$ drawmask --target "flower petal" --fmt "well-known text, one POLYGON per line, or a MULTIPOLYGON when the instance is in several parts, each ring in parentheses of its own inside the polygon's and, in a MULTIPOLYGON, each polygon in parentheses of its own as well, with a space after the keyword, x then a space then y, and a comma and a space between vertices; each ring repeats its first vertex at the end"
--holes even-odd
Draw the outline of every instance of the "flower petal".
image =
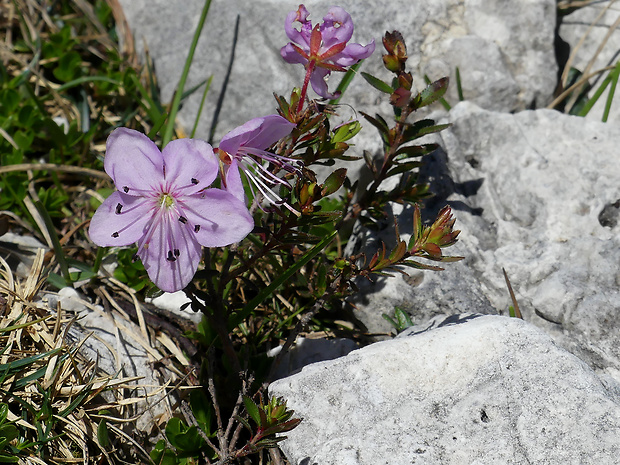
POLYGON ((330 71, 324 68, 317 67, 312 74, 310 80, 311 85, 314 91, 320 96, 324 98, 331 99, 335 98, 337 95, 329 93, 327 83, 324 78, 329 75, 330 71))
POLYGON ((125 128, 116 128, 107 139, 104 163, 105 171, 113 178, 116 188, 131 194, 132 189, 145 190, 151 190, 155 187, 160 185, 163 180, 163 157, 157 146, 145 135, 137 131, 125 128))
POLYGON ((133 196, 114 191, 99 207, 91 220, 89 228, 89 235, 92 241, 99 246, 105 247, 112 246, 123 246, 135 243, 142 237, 146 225, 152 217, 153 199, 133 196))
POLYGON ((240 241, 250 233, 254 226, 254 221, 245 204, 231 193, 215 188, 211 188, 193 196, 185 198, 179 204, 179 209, 188 221, 188 226, 194 229, 196 240, 205 247, 216 247, 229 245, 240 241))
POLYGON ((353 65, 362 59, 368 58, 375 50, 374 38, 368 45, 364 46, 354 43, 348 44, 342 52, 333 56, 331 60, 336 64, 344 67, 353 65))
POLYGON ((325 48, 329 48, 338 43, 346 43, 351 39, 354 28, 353 22, 350 15, 343 8, 336 6, 329 8, 327 15, 323 19, 323 23, 321 26, 322 35, 325 48))
POLYGON ((252 132, 249 137, 244 146, 264 150, 288 135, 289 135, 296 125, 279 115, 269 115, 258 119, 261 120, 258 130, 252 132))
POLYGON ((162 290, 166 292, 174 292, 182 289, 187 286, 194 276, 201 258, 201 248, 187 225, 180 222, 169 212, 164 212, 160 223, 151 233, 148 244, 145 244, 147 237, 143 237, 138 244, 139 249, 138 254, 141 259, 150 279, 162 290))
POLYGON ((165 169, 166 188, 176 187, 183 190, 183 195, 190 195, 210 186, 217 177, 219 163, 213 152, 212 147, 205 141, 198 139, 183 139, 171 140, 162 151, 165 169))
POLYGON ((307 50, 309 49, 309 40, 312 27, 310 21, 307 20, 309 13, 304 5, 299 5, 298 10, 292 11, 288 14, 285 20, 285 31, 287 35, 292 41, 297 43, 307 50), (301 31, 297 30, 294 26, 295 22, 301 22, 301 31))
POLYGON ((249 147, 264 150, 291 132, 296 125, 278 115, 270 115, 265 117, 254 118, 231 131, 223 137, 220 143, 219 148, 225 151, 233 156, 238 153, 240 147, 249 147))
POLYGON ((280 53, 283 59, 287 62, 291 64, 301 64, 305 66, 308 60, 299 53, 291 43, 289 43, 280 49, 280 53))
POLYGON ((225 174, 223 179, 223 183, 226 191, 231 193, 234 197, 246 204, 247 199, 246 198, 244 187, 241 178, 239 165, 237 159, 233 158, 232 164, 225 166, 225 174))

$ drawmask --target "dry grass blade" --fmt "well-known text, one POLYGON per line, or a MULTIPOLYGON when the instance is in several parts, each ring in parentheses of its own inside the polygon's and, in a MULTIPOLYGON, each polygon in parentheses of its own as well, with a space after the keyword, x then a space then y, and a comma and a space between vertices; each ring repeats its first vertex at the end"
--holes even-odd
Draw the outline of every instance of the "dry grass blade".
MULTIPOLYGON (((588 62, 585 68, 582 72, 582 75, 574 85, 570 86, 571 91, 564 89, 561 95, 554 99, 554 100, 547 108, 553 108, 561 102, 573 91, 574 92, 567 103, 566 108, 570 109, 575 103, 581 92, 579 90, 588 84, 588 80, 603 71, 614 67, 607 67, 601 71, 591 72, 593 66, 613 33, 620 25, 620 16, 618 19, 609 27, 605 36, 588 62)), ((590 25, 575 47, 573 48, 565 66, 561 77, 561 81, 563 88, 568 84, 569 72, 576 57, 578 52, 593 29, 597 25, 604 15, 616 1, 612 0, 605 5, 590 25)), ((578 6, 587 6, 592 2, 589 2, 583 5, 578 6)))
MULTIPOLYGON (((30 451, 32 455, 23 463, 44 463, 48 465, 64 463, 115 463, 108 451, 102 449, 92 432, 97 430, 97 414, 103 405, 111 419, 130 424, 138 417, 127 417, 132 404, 139 404, 142 398, 126 399, 126 392, 133 392, 140 386, 135 384, 139 377, 117 378, 98 371, 96 363, 83 358, 78 351, 84 341, 71 348, 66 341, 68 327, 76 320, 64 311, 51 312, 39 300, 38 294, 44 281, 44 251, 40 249, 26 279, 16 279, 5 260, 0 257, 0 328, 0 346, 4 348, 0 361, 0 402, 9 405, 8 418, 19 427, 22 440, 33 443, 39 452, 30 451), (106 401, 100 396, 105 392, 106 401)), ((141 448, 133 439, 116 428, 111 428, 112 435, 135 448, 141 448)), ((152 350, 151 355, 161 359, 161 354, 152 350)))
POLYGON ((62 165, 47 163, 28 163, 24 164, 17 164, 4 166, 0 167, 0 174, 12 172, 34 170, 46 170, 58 172, 63 172, 83 175, 88 177, 92 177, 110 181, 111 179, 105 172, 97 170, 82 167, 62 165))

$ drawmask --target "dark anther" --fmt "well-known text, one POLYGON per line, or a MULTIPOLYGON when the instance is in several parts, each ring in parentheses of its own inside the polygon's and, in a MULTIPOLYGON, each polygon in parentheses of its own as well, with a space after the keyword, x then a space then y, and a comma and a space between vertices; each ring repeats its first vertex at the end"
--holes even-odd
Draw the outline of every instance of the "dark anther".
POLYGON ((179 219, 180 222, 184 224, 188 223, 187 222, 187 218, 186 218, 182 216, 180 216, 179 219))
POLYGON ((118 203, 116 207, 116 214, 120 214, 121 212, 121 210, 123 206, 121 203, 118 203))
POLYGON ((193 178, 191 178, 192 185, 193 184, 198 184, 199 182, 197 179, 193 178))
POLYGON ((176 257, 174 256, 172 250, 168 251, 167 260, 173 262, 171 261, 176 261, 176 257))
POLYGON ((180 253, 179 249, 174 249, 174 254, 177 258, 180 254, 180 253))
POLYGON ((137 254, 134 254, 132 258, 132 262, 133 262, 137 261, 139 257, 138 256, 137 254))
POLYGON ((194 229, 195 233, 198 233, 201 227, 201 226, 197 224, 198 225, 195 225, 194 229))
POLYGON ((129 188, 128 186, 124 186, 123 189, 124 192, 127 193, 129 192, 129 188))
POLYGON ((112 237, 116 238, 119 237, 119 233, 118 232, 114 232, 113 234, 112 232, 112 237))

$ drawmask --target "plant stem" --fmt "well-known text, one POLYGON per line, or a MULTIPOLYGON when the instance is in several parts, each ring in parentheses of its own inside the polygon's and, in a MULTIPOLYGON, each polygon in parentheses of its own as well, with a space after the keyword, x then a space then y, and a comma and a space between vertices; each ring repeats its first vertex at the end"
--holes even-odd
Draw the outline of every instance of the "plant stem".
POLYGON ((310 60, 306 68, 306 73, 301 93, 297 110, 297 113, 300 113, 303 108, 304 101, 306 96, 307 90, 311 75, 314 70, 316 63, 314 60, 310 60))

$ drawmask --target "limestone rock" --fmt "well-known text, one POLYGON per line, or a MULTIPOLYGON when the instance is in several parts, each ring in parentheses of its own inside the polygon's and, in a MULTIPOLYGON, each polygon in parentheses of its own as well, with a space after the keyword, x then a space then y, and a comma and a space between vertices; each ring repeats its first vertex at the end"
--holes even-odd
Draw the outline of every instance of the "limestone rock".
POLYGON ((51 310, 55 310, 59 304, 65 312, 74 313, 77 318, 68 331, 67 343, 76 344, 83 342, 80 346, 80 351, 83 356, 97 363, 97 367, 108 375, 120 377, 138 377, 139 379, 128 384, 133 386, 132 395, 142 399, 133 406, 137 418, 136 425, 139 430, 150 434, 162 415, 170 415, 170 409, 166 402, 160 401, 168 394, 161 388, 168 380, 161 374, 165 371, 169 378, 172 373, 165 369, 153 369, 165 357, 145 338, 138 325, 116 313, 105 311, 100 305, 93 305, 83 299, 75 289, 67 287, 62 289, 56 294, 48 294, 44 296, 51 310))
MULTIPOLYGON (((338 338, 328 339, 323 337, 313 338, 305 338, 300 336, 296 339, 295 344, 290 350, 283 355, 279 361, 273 362, 278 364, 275 368, 274 379, 280 379, 300 371, 303 367, 313 363, 335 359, 346 355, 358 347, 354 340, 343 338, 338 338)), ((275 357, 281 352, 282 346, 278 346, 268 351, 268 357, 275 357)))
MULTIPOLYGON (((545 105, 550 101, 555 84, 557 69, 554 56, 553 44, 556 6, 554 0, 525 0, 509 4, 495 0, 455 0, 378 2, 374 0, 343 0, 338 4, 351 13, 355 26, 353 41, 364 44, 374 39, 378 48, 364 65, 362 69, 385 79, 391 79, 381 65, 382 37, 385 31, 400 30, 408 43, 409 63, 417 88, 424 88, 424 74, 435 80, 449 74, 454 84, 455 70, 459 66, 465 98, 487 109, 510 111, 545 105)), ((272 91, 287 96, 294 86, 302 86, 304 68, 283 63, 278 50, 288 42, 283 26, 287 13, 297 8, 299 2, 275 0, 244 1, 231 0, 225 4, 216 2, 212 4, 189 78, 187 89, 213 75, 213 82, 197 135, 204 138, 208 136, 213 110, 223 83, 231 52, 236 16, 240 16, 239 34, 234 61, 215 139, 251 118, 275 112, 272 91)), ((163 101, 170 101, 182 69, 203 2, 199 0, 179 1, 157 0, 120 0, 139 50, 145 41, 155 64, 163 101)), ((385 99, 360 78, 353 81, 345 100, 360 109, 372 114, 378 111, 388 115, 391 110, 385 99)), ((187 101, 179 117, 186 130, 192 127, 201 97, 199 92, 187 101)), ((305 1, 313 21, 320 21, 332 3, 322 0, 305 1)), ((447 100, 457 102, 456 87, 453 83, 447 100)), ((329 87, 334 88, 341 78, 334 74, 329 87)))
MULTIPOLYGON (((370 305, 359 304, 360 311, 371 314, 365 321, 375 321, 381 310, 371 304, 385 298, 384 304, 404 306, 422 322, 439 313, 453 314, 473 309, 486 313, 505 311, 511 302, 501 269, 506 269, 526 320, 547 330, 561 344, 597 369, 606 369, 620 380, 620 330, 617 315, 620 310, 620 241, 617 203, 620 198, 620 166, 617 162, 616 148, 620 142, 620 129, 614 126, 548 110, 527 111, 515 114, 489 112, 465 102, 453 108, 449 116, 452 126, 441 134, 444 150, 435 154, 424 172, 440 195, 428 205, 427 218, 432 219, 435 210, 447 203, 452 205, 457 219, 456 227, 462 230, 458 248, 445 252, 468 257, 463 263, 446 265, 446 270, 439 273, 425 272, 418 275, 415 289, 398 277, 388 292, 363 297, 370 305)), ((390 330, 388 326, 368 328, 374 331, 390 330)), ((401 232, 407 232, 404 218, 401 232)))
POLYGON ((306 366, 300 374, 272 383, 270 394, 284 397, 297 416, 303 418, 300 426, 289 432, 281 446, 292 465, 365 465, 414 463, 427 465, 500 463, 505 464, 590 464, 615 463, 620 452, 620 407, 616 384, 599 378, 581 361, 556 345, 541 331, 519 319, 469 314, 453 322, 438 323, 436 327, 410 336, 377 343, 335 360, 306 366))

